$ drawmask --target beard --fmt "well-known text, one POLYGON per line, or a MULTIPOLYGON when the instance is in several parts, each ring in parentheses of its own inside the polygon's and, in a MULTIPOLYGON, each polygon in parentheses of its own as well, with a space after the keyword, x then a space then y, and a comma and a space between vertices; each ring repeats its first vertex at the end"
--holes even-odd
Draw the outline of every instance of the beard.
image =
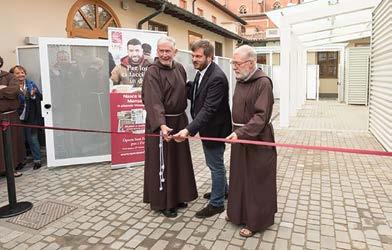
POLYGON ((133 56, 129 59, 132 59, 130 60, 132 64, 137 64, 141 63, 142 59, 142 57, 140 56, 133 56))
POLYGON ((235 74, 235 76, 237 80, 245 80, 250 74, 250 72, 245 72, 241 73, 235 74))
POLYGON ((205 61, 200 63, 201 64, 197 63, 193 63, 195 69, 196 69, 200 71, 201 71, 207 67, 208 66, 208 62, 206 59, 205 61))

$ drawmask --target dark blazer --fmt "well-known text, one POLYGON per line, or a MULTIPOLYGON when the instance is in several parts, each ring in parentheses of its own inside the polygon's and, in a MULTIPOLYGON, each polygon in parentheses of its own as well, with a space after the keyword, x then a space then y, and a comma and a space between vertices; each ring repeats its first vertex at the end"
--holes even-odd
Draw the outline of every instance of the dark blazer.
MULTIPOLYGON (((199 132, 200 136, 205 137, 213 137, 224 138, 230 134, 232 130, 230 107, 229 106, 229 86, 227 78, 224 72, 213 61, 205 73, 201 81, 194 100, 193 99, 193 93, 195 85, 194 82, 188 82, 188 97, 191 101, 192 105, 194 104, 194 114, 192 114, 193 121, 186 127, 192 136, 199 132)), ((204 146, 214 146, 214 145, 223 144, 219 142, 211 142, 203 141, 204 146)))

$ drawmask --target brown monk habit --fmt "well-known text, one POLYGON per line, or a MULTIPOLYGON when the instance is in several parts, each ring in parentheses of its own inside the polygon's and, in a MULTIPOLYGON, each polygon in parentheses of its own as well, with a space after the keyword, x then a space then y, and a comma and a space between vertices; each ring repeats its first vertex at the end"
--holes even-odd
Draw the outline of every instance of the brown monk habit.
MULTIPOLYGON (((144 203, 150 203, 151 209, 156 210, 168 209, 177 207, 179 203, 192 201, 198 197, 195 180, 189 144, 188 140, 178 143, 173 140, 169 142, 163 142, 163 152, 165 166, 164 175, 163 190, 160 191, 160 162, 159 137, 145 137, 145 154, 144 191, 144 203)), ((154 63, 150 66, 145 74, 142 89, 142 98, 147 112, 146 125, 146 133, 160 134, 160 126, 164 124, 173 129, 173 132, 177 132, 187 126, 188 120, 185 110, 187 106, 186 75, 184 68, 181 64, 174 62, 172 67, 164 66, 156 59, 154 63)))
MULTIPOLYGON (((19 88, 19 84, 16 78, 10 73, 0 70, 0 85, 8 87, 0 88, 0 120, 5 119, 9 119, 13 123, 20 123, 19 117, 16 110, 19 106, 18 95, 20 91, 19 88), (16 112, 9 112, 14 111, 16 112)), ((23 162, 25 157, 25 148, 23 132, 22 128, 16 127, 11 127, 12 147, 12 151, 13 153, 12 158, 14 167, 17 167, 18 163, 23 162)), ((3 140, 1 130, 0 132, 0 175, 4 173, 5 171, 3 140)))
MULTIPOLYGON (((276 168, 277 160, 276 147, 236 144, 232 144, 231 148, 230 179, 228 205, 227 213, 230 221, 236 224, 243 224, 250 230, 254 232, 262 230, 268 227, 274 223, 274 215, 277 211, 276 168)), ((273 100, 272 83, 268 77, 258 68, 255 73, 248 80, 237 82, 233 98, 233 106, 232 115, 234 131, 240 139, 256 140, 261 141, 274 142, 274 134, 272 125, 270 121, 274 99, 273 100)))

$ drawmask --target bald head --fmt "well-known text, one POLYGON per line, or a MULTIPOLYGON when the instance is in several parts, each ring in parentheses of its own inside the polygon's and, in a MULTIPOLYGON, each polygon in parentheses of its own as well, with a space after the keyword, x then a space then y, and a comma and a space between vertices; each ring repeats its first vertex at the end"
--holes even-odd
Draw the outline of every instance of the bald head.
POLYGON ((165 36, 161 37, 158 41, 157 44, 158 48, 161 44, 165 43, 169 43, 172 48, 175 49, 176 44, 175 40, 171 37, 167 36, 165 36))
POLYGON ((253 48, 248 45, 243 45, 234 50, 232 62, 234 72, 238 80, 243 80, 245 79, 256 70, 257 64, 257 56, 256 52, 253 48))
POLYGON ((157 43, 157 55, 160 62, 164 65, 168 66, 172 66, 172 63, 176 54, 177 50, 175 47, 175 40, 172 38, 167 36, 163 36, 165 37, 160 38, 157 43))
POLYGON ((257 60, 257 54, 254 48, 248 45, 243 45, 234 50, 234 54, 237 54, 241 59, 245 61, 246 60, 254 61, 256 64, 257 60))

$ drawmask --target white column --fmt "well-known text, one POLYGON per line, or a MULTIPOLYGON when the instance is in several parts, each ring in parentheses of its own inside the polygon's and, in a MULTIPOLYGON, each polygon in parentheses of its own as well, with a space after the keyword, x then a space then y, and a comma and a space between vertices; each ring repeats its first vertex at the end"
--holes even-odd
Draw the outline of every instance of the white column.
POLYGON ((290 86, 289 92, 290 96, 290 104, 289 109, 290 113, 290 117, 296 115, 297 107, 297 100, 298 76, 298 55, 297 44, 295 38, 291 32, 290 37, 290 84, 289 82, 290 86))
POLYGON ((290 27, 287 23, 282 16, 282 24, 280 30, 280 44, 281 48, 280 55, 280 74, 279 78, 280 96, 280 127, 289 127, 290 105, 290 54, 291 32, 290 27))
POLYGON ((307 52, 305 48, 301 46, 302 48, 302 63, 303 61, 302 68, 302 97, 301 95, 302 102, 301 100, 301 105, 304 105, 306 101, 307 82, 307 52))
POLYGON ((269 52, 269 66, 271 66, 272 68, 273 62, 272 64, 273 56, 273 52, 269 52))

